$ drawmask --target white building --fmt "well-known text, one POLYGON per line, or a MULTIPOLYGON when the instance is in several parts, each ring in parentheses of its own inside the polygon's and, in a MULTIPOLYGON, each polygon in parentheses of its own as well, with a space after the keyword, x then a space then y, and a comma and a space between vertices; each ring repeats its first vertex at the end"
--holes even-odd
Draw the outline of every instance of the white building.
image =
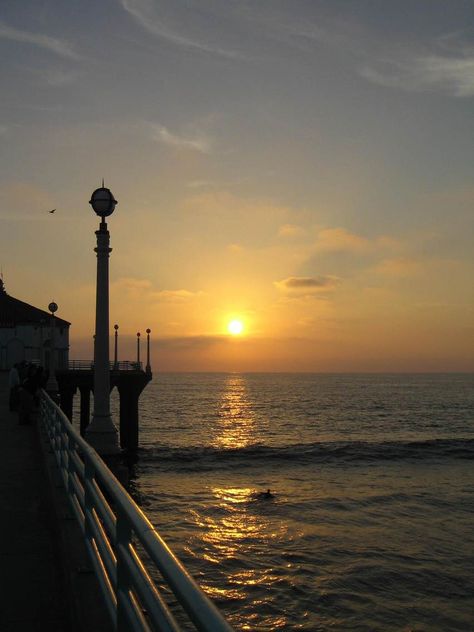
MULTIPOLYGON (((46 311, 39 309, 11 296, 6 293, 3 281, 0 278, 0 370, 7 370, 14 364, 24 361, 39 364, 48 369, 50 365, 52 320, 52 316, 46 311)), ((55 369, 68 368, 69 340, 69 331, 70 323, 55 316, 54 344, 55 354, 55 369)))

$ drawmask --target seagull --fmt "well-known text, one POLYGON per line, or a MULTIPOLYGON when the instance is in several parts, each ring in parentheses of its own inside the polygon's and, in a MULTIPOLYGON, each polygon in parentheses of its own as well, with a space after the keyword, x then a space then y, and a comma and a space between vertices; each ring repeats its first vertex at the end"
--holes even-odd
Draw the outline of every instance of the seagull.
POLYGON ((57 209, 53 209, 49 211, 50 214, 54 213, 56 210, 57 209))

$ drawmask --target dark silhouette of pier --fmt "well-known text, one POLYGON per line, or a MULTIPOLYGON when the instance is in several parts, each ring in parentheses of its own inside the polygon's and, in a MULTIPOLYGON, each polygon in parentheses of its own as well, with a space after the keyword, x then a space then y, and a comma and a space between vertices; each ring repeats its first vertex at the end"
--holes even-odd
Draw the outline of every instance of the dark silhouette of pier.
MULTIPOLYGON (((0 372, 0 631, 5 632, 82 632, 99 629, 104 632, 111 632, 111 625, 102 600, 96 577, 92 570, 80 530, 73 516, 59 475, 53 474, 57 469, 48 443, 41 432, 34 414, 31 424, 19 425, 18 412, 9 412, 8 372, 0 372)), ((152 377, 151 370, 143 371, 140 362, 118 362, 110 366, 110 388, 117 387, 120 399, 120 421, 119 434, 121 449, 130 454, 137 452, 139 437, 139 396, 152 377)), ((94 385, 93 364, 89 362, 70 363, 70 369, 56 371, 61 407, 71 421, 75 393, 80 393, 80 430, 84 434, 90 419, 90 400, 94 385)))
MULTIPOLYGON (((143 371, 140 363, 125 361, 111 364, 110 377, 110 389, 117 387, 119 395, 120 407, 119 435, 120 447, 130 453, 136 452, 139 444, 139 411, 138 404, 140 395, 145 387, 152 378, 152 371, 143 371)), ((71 362, 69 370, 60 370, 56 372, 60 398, 60 406, 68 418, 72 421, 73 409, 73 397, 79 390, 80 398, 80 432, 83 437, 90 420, 90 397, 93 392, 94 382, 93 367, 91 362, 77 362, 71 362)))
POLYGON ((41 437, 35 419, 29 425, 19 425, 17 413, 8 411, 8 374, 0 371, 0 631, 5 632, 77 632, 98 629, 110 632, 111 628, 104 608, 99 599, 95 576, 88 567, 87 557, 79 530, 72 516, 59 480, 53 480, 46 464, 52 457, 41 437))

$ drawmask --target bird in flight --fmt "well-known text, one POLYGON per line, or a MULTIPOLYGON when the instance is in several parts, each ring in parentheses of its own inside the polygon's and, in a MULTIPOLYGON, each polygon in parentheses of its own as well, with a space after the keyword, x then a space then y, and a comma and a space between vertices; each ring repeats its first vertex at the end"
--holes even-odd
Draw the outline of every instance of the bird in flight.
POLYGON ((56 210, 57 209, 53 209, 49 211, 50 214, 54 213, 56 210))

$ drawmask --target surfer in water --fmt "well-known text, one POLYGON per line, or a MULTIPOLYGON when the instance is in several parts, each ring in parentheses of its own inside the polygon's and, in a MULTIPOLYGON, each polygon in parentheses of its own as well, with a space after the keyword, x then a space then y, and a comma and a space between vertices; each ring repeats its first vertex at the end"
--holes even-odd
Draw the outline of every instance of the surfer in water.
POLYGON ((269 487, 266 492, 260 492, 259 497, 263 499, 270 499, 274 498, 274 494, 271 491, 269 487))

